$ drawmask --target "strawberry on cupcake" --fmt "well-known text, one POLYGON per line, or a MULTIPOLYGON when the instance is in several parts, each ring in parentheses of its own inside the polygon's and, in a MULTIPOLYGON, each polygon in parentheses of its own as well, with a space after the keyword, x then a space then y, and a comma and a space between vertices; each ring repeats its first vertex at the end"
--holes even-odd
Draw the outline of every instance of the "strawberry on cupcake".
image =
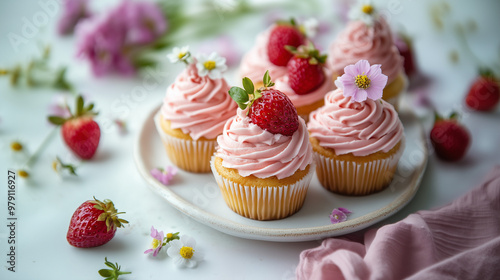
POLYGON ((256 89, 250 78, 243 78, 243 88, 232 87, 229 93, 239 106, 236 115, 226 122, 223 134, 217 138, 218 148, 212 160, 212 170, 227 205, 235 212, 245 217, 258 220, 273 220, 285 218, 299 211, 303 204, 314 170, 311 146, 306 126, 304 120, 298 116, 295 108, 287 96, 278 90, 274 89, 268 72, 265 72, 262 87, 256 89))

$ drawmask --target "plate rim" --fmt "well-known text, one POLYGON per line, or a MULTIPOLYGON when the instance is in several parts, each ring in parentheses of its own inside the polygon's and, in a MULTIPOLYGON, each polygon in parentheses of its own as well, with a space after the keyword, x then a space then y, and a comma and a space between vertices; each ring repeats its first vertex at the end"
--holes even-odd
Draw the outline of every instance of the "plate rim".
MULTIPOLYGON (((332 236, 337 236, 349 233, 366 228, 395 214, 411 201, 419 188, 424 173, 427 166, 429 152, 425 142, 426 140, 422 124, 418 120, 415 114, 407 108, 400 107, 400 111, 408 113, 410 117, 414 118, 420 130, 420 139, 423 143, 424 159, 410 180, 413 184, 401 194, 385 206, 376 210, 356 218, 340 223, 313 227, 291 228, 272 228, 260 227, 252 225, 246 225, 206 211, 189 202, 153 178, 149 173, 145 166, 144 157, 141 145, 142 140, 145 136, 145 131, 148 126, 154 126, 153 118, 162 105, 156 105, 149 112, 146 117, 141 123, 141 128, 134 142, 134 158, 135 164, 140 174, 148 183, 148 187, 161 196, 175 208, 185 215, 199 222, 222 232, 235 236, 248 239, 285 242, 296 242, 318 240, 332 236)), ((264 221, 267 223, 273 221, 264 221)))

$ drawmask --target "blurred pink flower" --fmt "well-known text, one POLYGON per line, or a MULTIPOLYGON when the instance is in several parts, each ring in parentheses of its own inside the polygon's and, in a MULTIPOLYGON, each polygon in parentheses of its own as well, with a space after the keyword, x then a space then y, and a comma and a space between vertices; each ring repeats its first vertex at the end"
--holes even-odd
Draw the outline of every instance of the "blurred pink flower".
POLYGON ((77 56, 87 59, 90 61, 94 75, 99 76, 115 71, 121 74, 130 75, 135 73, 134 57, 140 53, 140 48, 155 40, 165 32, 167 25, 166 20, 162 15, 160 7, 153 3, 123 1, 122 3, 107 13, 86 20, 77 26, 77 56))
POLYGON ((51 103, 49 105, 49 115, 59 116, 65 118, 67 118, 71 116, 71 114, 69 110, 66 101, 67 94, 58 94, 53 96, 51 103))
POLYGON ((129 43, 136 44, 142 44, 149 43, 155 40, 167 30, 167 22, 160 8, 155 3, 149 2, 133 2, 125 1, 123 5, 124 6, 125 18, 127 18, 128 30, 127 39, 129 43))
POLYGON ((63 7, 62 15, 57 24, 57 30, 60 35, 65 35, 73 33, 76 26, 80 20, 90 17, 92 13, 88 9, 88 4, 89 0, 64 0, 63 7))
POLYGON ((217 52, 222 56, 226 58, 226 65, 230 67, 238 64, 241 57, 241 53, 238 49, 234 40, 230 37, 226 35, 222 35, 214 39, 207 40, 200 45, 198 49, 200 53, 208 53, 217 52))

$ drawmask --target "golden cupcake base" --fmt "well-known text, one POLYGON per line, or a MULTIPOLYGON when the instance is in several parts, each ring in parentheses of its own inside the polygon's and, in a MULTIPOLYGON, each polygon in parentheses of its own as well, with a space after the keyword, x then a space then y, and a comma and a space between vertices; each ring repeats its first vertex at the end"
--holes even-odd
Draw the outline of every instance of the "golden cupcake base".
POLYGON ((170 122, 161 117, 159 113, 155 117, 155 122, 157 130, 161 137, 162 142, 165 148, 167 155, 172 163, 183 170, 196 173, 206 173, 210 172, 210 160, 215 151, 217 144, 216 139, 211 139, 201 138, 197 140, 193 140, 188 134, 183 133, 181 129, 171 129, 170 122))
POLYGON ((256 220, 276 220, 285 218, 296 213, 302 208, 310 182, 314 173, 314 164, 306 166, 306 169, 296 171, 293 175, 279 180, 276 176, 262 179, 251 175, 247 177, 241 177, 236 169, 226 168, 222 166, 222 159, 214 156, 211 162, 212 171, 221 191, 225 202, 231 210, 244 217, 256 220))
POLYGON ((367 195, 384 190, 391 182, 397 167, 398 162, 404 150, 404 139, 397 143, 392 149, 387 152, 378 152, 365 156, 355 156, 352 154, 336 155, 333 149, 326 148, 319 146, 319 142, 316 138, 312 137, 310 139, 313 149, 315 161, 317 162, 316 173, 319 181, 324 188, 332 192, 344 195, 349 195, 356 196, 367 195))

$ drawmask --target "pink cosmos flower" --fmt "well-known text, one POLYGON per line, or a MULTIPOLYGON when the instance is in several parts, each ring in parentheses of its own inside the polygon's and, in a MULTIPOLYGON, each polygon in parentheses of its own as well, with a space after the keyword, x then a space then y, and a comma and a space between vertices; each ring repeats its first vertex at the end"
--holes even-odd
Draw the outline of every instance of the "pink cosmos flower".
POLYGON ((152 243, 151 244, 151 248, 145 251, 144 254, 153 253, 153 257, 156 257, 159 252, 163 246, 163 243, 164 235, 163 231, 159 232, 152 226, 151 229, 151 234, 150 234, 153 239, 152 243))
POLYGON ((345 208, 341 207, 333 209, 333 210, 329 217, 330 217, 331 223, 334 224, 346 221, 347 219, 347 215, 351 213, 353 213, 352 212, 345 208))
POLYGON ((60 35, 65 35, 73 33, 75 27, 80 20, 90 17, 92 13, 88 9, 88 0, 64 0, 63 6, 63 10, 62 15, 57 24, 57 30, 60 35))
POLYGON ((171 166, 167 166, 165 170, 161 168, 156 168, 151 170, 150 172, 153 177, 159 181, 164 185, 168 185, 169 183, 177 173, 177 169, 171 166))
POLYGON ((368 98, 375 100, 380 99, 382 96, 384 87, 387 83, 388 77, 381 72, 381 64, 376 64, 371 66, 367 60, 360 60, 354 65, 349 65, 344 68, 344 74, 335 81, 335 85, 343 90, 344 96, 351 97, 353 101, 360 102, 364 101, 368 98))

